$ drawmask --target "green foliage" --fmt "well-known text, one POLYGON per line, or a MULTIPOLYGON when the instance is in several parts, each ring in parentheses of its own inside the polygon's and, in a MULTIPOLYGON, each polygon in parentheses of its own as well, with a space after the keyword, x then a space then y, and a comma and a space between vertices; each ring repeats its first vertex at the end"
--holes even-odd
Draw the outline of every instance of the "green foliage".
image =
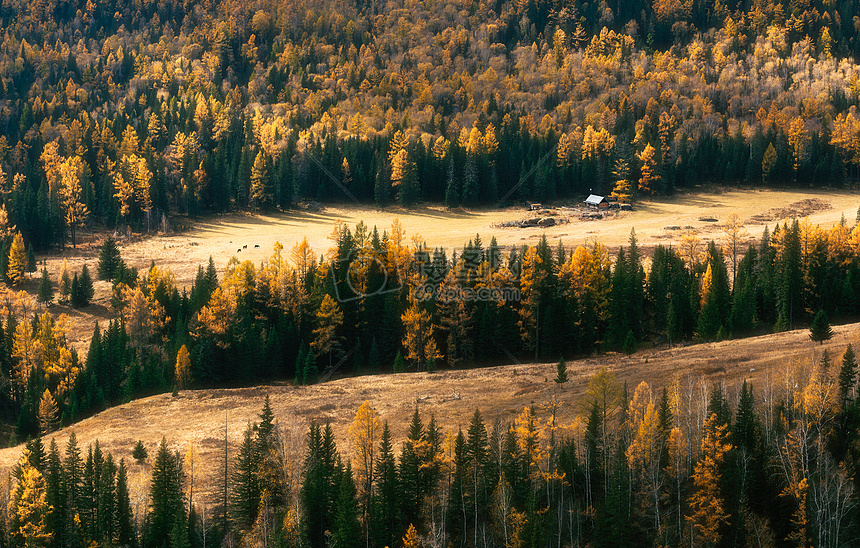
POLYGON ((148 455, 145 447, 142 441, 138 440, 132 452, 132 456, 139 464, 146 460, 148 455))
POLYGON ((622 347, 622 351, 629 356, 636 352, 637 348, 637 343, 632 331, 628 331, 627 335, 624 340, 624 343, 622 347))
POLYGON ((144 533, 144 548, 156 548, 166 545, 170 548, 180 548, 172 546, 175 538, 174 528, 178 522, 185 524, 185 507, 182 486, 183 479, 182 460, 178 452, 173 453, 168 449, 166 438, 162 438, 153 464, 150 485, 150 505, 147 517, 147 527, 144 533))
POLYGON ((826 314, 825 310, 819 310, 815 316, 810 327, 810 338, 814 341, 823 344, 823 341, 831 339, 833 335, 833 332, 826 314))
POLYGON ((562 357, 558 363, 556 367, 557 372, 556 376, 554 380, 556 383, 561 384, 568 382, 569 378, 568 378, 566 362, 562 357))
POLYGON ((405 361, 399 350, 395 357, 393 364, 393 373, 401 373, 405 371, 405 361))
POLYGON ((115 241, 112 236, 108 236, 103 243, 100 249, 98 268, 98 276, 99 280, 112 280, 116 275, 121 263, 123 262, 118 248, 115 241))
POLYGON ((46 267, 43 267, 37 293, 37 301, 45 305, 49 305, 54 299, 54 289, 46 267))
POLYGON ((856 387, 857 365, 857 359, 852 345, 848 344, 843 355, 839 376, 839 389, 841 406, 844 409, 850 401, 856 397, 855 391, 856 387))

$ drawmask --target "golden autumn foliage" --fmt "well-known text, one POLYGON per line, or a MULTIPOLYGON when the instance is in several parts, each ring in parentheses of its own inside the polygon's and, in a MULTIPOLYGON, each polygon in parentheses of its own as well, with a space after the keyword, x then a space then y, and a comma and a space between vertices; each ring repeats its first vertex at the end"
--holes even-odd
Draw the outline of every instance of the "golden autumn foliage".
POLYGON ((192 381, 192 367, 189 352, 186 345, 182 345, 177 354, 174 377, 176 388, 182 390, 189 387, 192 381))
POLYGON ((729 520, 719 483, 726 454, 734 447, 728 440, 727 425, 718 423, 717 417, 713 413, 705 423, 705 434, 701 444, 701 458, 696 462, 692 476, 694 491, 690 499, 691 514, 686 517, 694 526, 702 541, 711 544, 717 544, 720 540, 720 527, 729 520))

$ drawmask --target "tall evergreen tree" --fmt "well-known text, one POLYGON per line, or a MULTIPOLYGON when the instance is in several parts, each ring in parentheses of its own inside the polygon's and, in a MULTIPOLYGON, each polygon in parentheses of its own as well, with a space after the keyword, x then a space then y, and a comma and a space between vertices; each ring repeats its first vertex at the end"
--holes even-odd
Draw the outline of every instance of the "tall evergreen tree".
POLYGON ((113 279, 122 261, 119 249, 117 248, 115 240, 112 236, 108 236, 101 246, 98 265, 98 276, 99 280, 107 280, 109 281, 113 279))
POLYGON ((260 494, 258 480, 258 460, 254 445, 252 425, 248 424, 244 433, 243 440, 239 448, 233 468, 233 472, 231 480, 231 490, 232 514, 237 525, 242 529, 250 527, 256 518, 259 506, 260 494))
POLYGON ((166 438, 162 438, 153 465, 150 486, 149 509, 146 520, 144 539, 145 548, 180 548, 173 545, 171 534, 177 521, 184 517, 185 507, 182 487, 183 475, 181 459, 178 452, 171 453, 167 445, 166 438))

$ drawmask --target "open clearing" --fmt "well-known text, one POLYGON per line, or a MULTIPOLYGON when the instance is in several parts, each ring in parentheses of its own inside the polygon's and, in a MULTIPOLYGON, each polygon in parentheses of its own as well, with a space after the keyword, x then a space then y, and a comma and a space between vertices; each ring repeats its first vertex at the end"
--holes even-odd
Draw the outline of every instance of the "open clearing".
MULTIPOLYGON (((834 339, 822 347, 811 343, 805 330, 720 343, 646 350, 629 357, 611 354, 570 363, 571 382, 560 391, 551 380, 555 374, 554 364, 513 365, 479 369, 341 379, 311 387, 273 386, 181 392, 177 398, 166 393, 113 408, 73 426, 83 447, 97 439, 116 456, 128 458, 137 439, 145 441, 151 456, 162 435, 177 449, 194 440, 202 458, 204 475, 214 476, 222 446, 225 411, 231 444, 237 444, 248 421, 254 420, 267 393, 280 422, 304 432, 310 420, 331 421, 341 442, 358 406, 367 398, 390 421, 395 439, 403 439, 409 414, 420 397, 422 413, 435 413, 443 430, 466 426, 475 408, 481 408, 489 425, 497 417, 510 422, 525 406, 542 403, 557 392, 569 419, 577 415, 579 402, 590 375, 604 365, 633 387, 644 379, 657 388, 676 378, 724 382, 732 395, 743 378, 778 384, 784 381, 786 366, 797 360, 808 362, 828 347, 832 356, 840 356, 847 342, 858 343, 860 324, 836 326, 834 339)), ((126 262, 143 270, 153 261, 174 271, 178 286, 190 288, 197 268, 212 256, 220 271, 232 255, 258 263, 269 256, 277 240, 288 250, 305 236, 318 255, 329 249, 331 229, 338 218, 353 227, 359 221, 386 230, 397 217, 410 237, 417 233, 432 247, 458 248, 479 233, 486 244, 494 235, 502 247, 534 243, 545 233, 553 245, 561 239, 569 248, 596 239, 614 250, 627 243, 632 226, 646 254, 657 244, 677 245, 682 232, 672 227, 694 226, 703 240, 722 241, 722 222, 735 211, 746 224, 751 240, 759 238, 763 228, 792 216, 808 216, 813 223, 829 228, 843 217, 853 225, 860 199, 854 192, 809 191, 729 190, 697 192, 639 202, 631 212, 618 212, 600 220, 571 222, 548 228, 499 228, 499 223, 528 216, 523 208, 448 211, 438 206, 414 210, 330 206, 319 212, 298 211, 275 215, 234 214, 197 219, 186 232, 118 242, 126 262)), ((53 304, 51 312, 69 314, 72 324, 69 341, 84 353, 96 321, 104 326, 110 316, 110 283, 97 281, 94 304, 79 311, 53 304)), ((88 235, 78 249, 64 251, 73 270, 86 262, 95 270, 101 234, 88 235)), ((20 455, 20 447, 0 450, 0 468, 11 466, 20 455)), ((141 490, 147 477, 146 466, 132 465, 133 489, 141 490)), ((44 256, 50 273, 56 278, 63 256, 57 253, 44 256)), ((38 282, 34 277, 21 286, 34 294, 38 282)), ((58 443, 65 444, 70 428, 56 433, 58 443)))
MULTIPOLYGON (((255 421, 268 393, 277 420, 302 438, 310 421, 331 422, 342 454, 351 454, 345 435, 361 403, 368 399, 390 425, 398 452, 416 401, 425 420, 433 413, 444 432, 466 427, 476 407, 481 410, 488 428, 498 416, 504 424, 512 422, 525 406, 540 406, 555 395, 562 404, 560 418, 570 424, 580 413, 580 402, 590 376, 604 366, 628 383, 631 395, 636 385, 645 379, 655 391, 678 377, 682 385, 723 382, 734 409, 740 384, 745 378, 753 381, 759 398, 766 392, 765 386, 783 387, 791 365, 816 363, 826 348, 837 365, 846 345, 860 341, 860 323, 834 327, 834 337, 822 346, 811 342, 806 329, 745 339, 681 347, 646 349, 629 357, 612 353, 568 363, 570 383, 559 389, 554 382, 555 364, 522 364, 466 370, 445 370, 434 373, 406 373, 345 378, 314 386, 268 385, 249 388, 182 391, 176 396, 162 394, 115 407, 54 434, 62 450, 71 431, 75 431, 82 448, 98 439, 102 448, 131 462, 132 489, 145 485, 148 467, 134 464, 130 454, 138 438, 146 443, 151 462, 162 436, 183 455, 191 440, 197 445, 201 464, 195 473, 206 485, 201 491, 211 502, 223 448, 224 426, 226 417, 232 456, 249 421, 255 421)), ((13 465, 21 455, 21 446, 0 450, 0 471, 13 465)))
MULTIPOLYGON (((703 241, 723 239, 722 223, 734 211, 747 225, 749 241, 758 240, 763 229, 792 216, 808 216, 811 222, 828 228, 838 222, 843 215, 850 224, 855 222, 860 199, 856 192, 811 190, 763 190, 713 189, 639 201, 630 212, 614 212, 603 219, 587 221, 571 218, 570 222, 551 227, 511 228, 497 227, 500 223, 529 216, 523 207, 450 211, 438 205, 410 210, 394 207, 379 210, 368 207, 331 206, 317 212, 303 210, 269 215, 233 214, 189 220, 190 228, 182 233, 120 241, 119 246, 126 262, 144 271, 153 261, 174 271, 179 288, 190 288, 199 265, 205 265, 211 255, 220 271, 232 256, 258 263, 270 256, 275 242, 281 242, 287 251, 305 236, 318 256, 333 244, 329 238, 335 222, 340 219, 353 228, 360 220, 381 231, 389 228, 394 219, 399 219, 406 232, 407 242, 416 234, 432 248, 444 247, 449 254, 479 234, 486 245, 494 235, 502 248, 536 243, 545 233, 553 248, 560 239, 568 248, 598 240, 613 252, 628 242, 631 228, 635 228, 638 240, 646 254, 657 244, 678 245, 682 236, 682 227, 694 227, 703 241)), ((95 321, 103 325, 110 316, 110 284, 96 281, 95 306, 76 311, 53 305, 52 313, 69 313, 73 323, 69 341, 81 350, 87 346, 95 321)), ((77 248, 64 251, 71 267, 77 270, 86 261, 93 270, 97 263, 99 239, 96 233, 77 248)), ((63 255, 53 254, 46 257, 49 271, 56 278, 63 255)), ((23 287, 34 294, 38 282, 35 278, 23 287)))

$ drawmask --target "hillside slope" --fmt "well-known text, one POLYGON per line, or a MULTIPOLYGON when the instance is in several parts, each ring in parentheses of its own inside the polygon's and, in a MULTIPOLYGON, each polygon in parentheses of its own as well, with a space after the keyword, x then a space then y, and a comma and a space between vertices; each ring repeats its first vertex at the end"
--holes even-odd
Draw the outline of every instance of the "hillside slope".
MULTIPOLYGON (((810 342, 807 329, 731 341, 642 351, 629 357, 615 353, 568 363, 570 382, 561 389, 554 384, 555 364, 520 364, 469 370, 447 370, 434 373, 391 374, 346 378, 308 387, 273 385, 246 388, 182 391, 176 396, 162 394, 114 407, 54 434, 61 449, 73 430, 82 448, 98 440, 102 449, 131 462, 131 450, 138 439, 144 441, 151 457, 163 436, 171 446, 184 454, 190 441, 196 444, 202 464, 195 489, 209 499, 214 493, 223 452, 224 425, 226 419, 231 458, 249 421, 255 421, 268 393, 277 421, 296 432, 296 439, 303 440, 308 423, 331 421, 342 453, 350 451, 345 435, 359 405, 367 399, 390 424, 397 447, 405 435, 409 418, 418 400, 422 415, 434 414, 444 432, 467 426, 474 409, 479 408, 489 425, 498 417, 503 423, 512 422, 525 406, 540 406, 556 395, 562 404, 562 421, 572 423, 579 413, 579 402, 591 375, 604 366, 628 384, 630 391, 644 379, 654 388, 663 386, 678 378, 683 389, 697 394, 701 383, 723 382, 733 406, 740 383, 746 379, 755 382, 760 398, 783 385, 794 365, 806 365, 818 360, 826 348, 835 362, 849 342, 857 346, 860 323, 834 327, 834 337, 823 346, 810 342)), ((19 459, 22 446, 0 450, 0 470, 5 472, 19 459)), ((132 465, 132 491, 144 492, 149 467, 132 465)))

